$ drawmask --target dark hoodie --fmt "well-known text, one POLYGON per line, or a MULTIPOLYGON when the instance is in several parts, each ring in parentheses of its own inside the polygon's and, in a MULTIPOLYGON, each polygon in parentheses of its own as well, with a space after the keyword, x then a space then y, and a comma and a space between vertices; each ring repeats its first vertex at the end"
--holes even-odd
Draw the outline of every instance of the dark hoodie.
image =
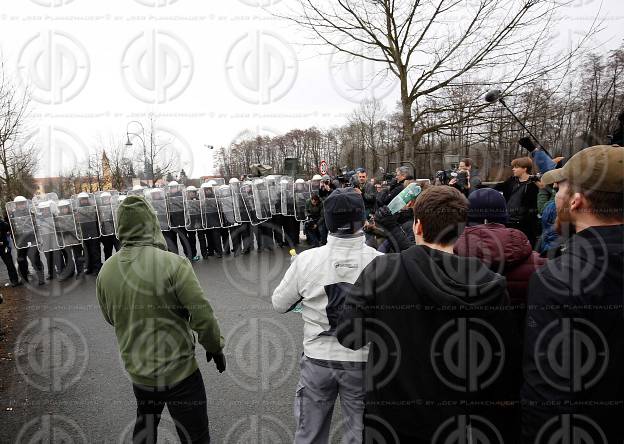
POLYGON ((370 342, 366 382, 365 436, 379 441, 417 443, 444 442, 458 431, 454 441, 463 442, 467 437, 468 424, 488 435, 492 442, 514 443, 519 432, 517 399, 520 382, 518 332, 505 308, 508 304, 505 278, 491 271, 480 260, 458 256, 423 246, 415 246, 401 252, 378 257, 367 266, 347 295, 336 336, 342 345, 354 349, 370 342))
POLYGON ((461 256, 475 257, 481 260, 493 271, 506 277, 509 296, 511 305, 517 305, 526 304, 528 285, 531 275, 547 261, 533 251, 526 235, 520 230, 508 228, 501 224, 493 223, 476 225, 466 228, 454 246, 455 253, 461 256))
POLYGON ((106 261, 97 278, 96 293, 105 320, 114 327, 120 351, 126 370, 134 383, 150 386, 167 386, 183 380, 198 368, 195 358, 195 330, 199 342, 208 352, 215 353, 222 349, 223 342, 217 321, 188 260, 172 253, 167 252, 165 242, 154 210, 142 197, 128 196, 120 206, 118 212, 119 239, 123 248, 106 261))

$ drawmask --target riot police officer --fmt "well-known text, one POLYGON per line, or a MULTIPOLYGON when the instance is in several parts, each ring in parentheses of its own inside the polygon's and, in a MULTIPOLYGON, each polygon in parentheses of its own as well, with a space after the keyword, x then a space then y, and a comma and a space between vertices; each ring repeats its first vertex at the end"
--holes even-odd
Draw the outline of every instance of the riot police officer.
POLYGON ((12 226, 14 243, 18 249, 17 255, 18 271, 24 282, 29 282, 29 270, 28 260, 37 272, 38 284, 42 286, 45 282, 44 275, 44 268, 39 251, 37 247, 34 225, 29 203, 25 197, 21 196, 16 196, 13 202, 12 210, 9 214, 9 220, 12 226))

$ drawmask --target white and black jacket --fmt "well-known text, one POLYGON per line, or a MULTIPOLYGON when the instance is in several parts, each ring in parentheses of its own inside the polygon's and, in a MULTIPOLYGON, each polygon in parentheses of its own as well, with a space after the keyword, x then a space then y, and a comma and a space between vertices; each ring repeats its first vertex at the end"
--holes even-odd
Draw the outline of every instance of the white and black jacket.
POLYGON ((272 305, 278 312, 287 312, 301 300, 304 325, 304 352, 307 357, 320 360, 333 361, 367 362, 368 346, 357 350, 351 350, 339 344, 335 336, 335 330, 344 300, 341 284, 353 284, 366 266, 377 256, 383 254, 365 245, 365 237, 362 233, 347 237, 338 237, 330 234, 325 246, 304 251, 296 257, 272 295, 272 305))

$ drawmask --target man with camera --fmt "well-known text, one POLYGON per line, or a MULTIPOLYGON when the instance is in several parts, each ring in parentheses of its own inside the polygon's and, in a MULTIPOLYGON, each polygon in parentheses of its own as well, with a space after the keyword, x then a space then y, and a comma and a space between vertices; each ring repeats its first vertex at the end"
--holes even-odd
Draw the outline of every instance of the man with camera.
POLYGON ((374 214, 376 207, 376 202, 377 198, 375 189, 374 185, 369 182, 367 176, 367 172, 362 167, 357 173, 357 181, 354 187, 355 191, 362 195, 364 202, 367 215, 374 214))
POLYGON ((458 169, 455 176, 449 181, 449 185, 455 187, 467 197, 473 191, 480 187, 481 181, 477 173, 472 171, 472 160, 469 158, 464 158, 459 162, 458 169))
POLYGON ((404 165, 396 169, 395 177, 389 184, 389 189, 385 191, 378 195, 377 200, 377 206, 380 207, 387 206, 403 189, 405 185, 405 180, 413 180, 413 175, 410 168, 404 165))

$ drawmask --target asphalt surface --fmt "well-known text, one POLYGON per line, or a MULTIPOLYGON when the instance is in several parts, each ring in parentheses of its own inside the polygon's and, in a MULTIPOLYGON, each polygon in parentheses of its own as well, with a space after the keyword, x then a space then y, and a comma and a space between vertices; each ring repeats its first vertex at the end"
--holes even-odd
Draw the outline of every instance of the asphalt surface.
MULTIPOLYGON (((93 442, 114 443, 130 442, 136 406, 131 384, 120 360, 113 330, 102 318, 95 294, 95 277, 87 276, 82 280, 3 290, 6 303, 0 307, 11 319, 2 326, 5 335, 0 363, 0 442, 19 443, 93 442)), ((298 378, 298 364, 302 349, 302 319, 297 313, 281 314, 273 311, 269 297, 291 261, 285 248, 271 253, 266 252, 198 262, 193 267, 217 316, 226 342, 227 371, 219 375, 213 363, 207 363, 203 348, 198 344, 196 352, 207 393, 211 438, 217 443, 292 443, 294 434, 293 397, 298 378)), ((159 442, 179 442, 171 418, 165 411, 159 430, 159 442)), ((332 441, 339 442, 338 407, 332 433, 332 441)))

